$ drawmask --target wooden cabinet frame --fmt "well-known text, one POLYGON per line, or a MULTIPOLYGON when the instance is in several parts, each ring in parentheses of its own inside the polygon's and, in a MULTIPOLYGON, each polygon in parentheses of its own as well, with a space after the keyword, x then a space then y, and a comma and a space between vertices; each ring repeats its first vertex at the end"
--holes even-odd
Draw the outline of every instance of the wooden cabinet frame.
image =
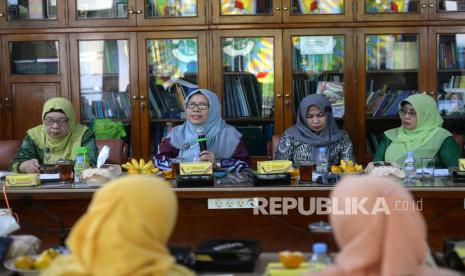
MULTIPOLYGON (((147 157, 151 156, 150 147, 150 124, 151 124, 149 116, 150 103, 148 94, 147 61, 146 41, 153 39, 173 39, 194 38, 198 39, 198 86, 201 88, 208 88, 207 63, 207 58, 208 54, 207 49, 207 33, 203 31, 181 31, 177 32, 154 32, 138 33, 138 51, 139 71, 140 105, 146 107, 140 109, 140 120, 141 154, 143 157, 147 157)), ((171 121, 170 119, 166 119, 166 121, 171 121)))
POLYGON ((356 108, 358 127, 358 137, 356 145, 357 151, 357 160, 363 163, 367 163, 372 160, 372 156, 366 153, 366 143, 367 125, 365 112, 366 104, 366 69, 365 71, 366 61, 365 36, 368 35, 381 35, 414 34, 418 35, 419 54, 418 61, 418 91, 426 91, 427 87, 427 57, 428 53, 427 40, 427 31, 426 27, 403 27, 399 28, 391 27, 385 27, 383 28, 361 28, 357 29, 357 40, 356 49, 358 50, 357 55, 357 99, 356 108))
MULTIPOLYGON (((344 123, 345 128, 349 133, 352 141, 357 141, 357 129, 356 110, 350 107, 356 106, 357 98, 355 87, 355 79, 356 75, 353 69, 355 65, 354 33, 352 29, 346 29, 342 28, 338 29, 298 29, 284 30, 283 41, 283 53, 286 53, 287 58, 283 58, 284 78, 284 95, 289 94, 291 99, 294 99, 292 81, 292 57, 290 56, 292 52, 292 36, 333 36, 340 35, 344 36, 345 55, 344 68, 344 102, 345 106, 344 123)), ((295 123, 293 119, 293 107, 291 103, 289 108, 285 108, 284 117, 284 130, 290 127, 295 123)))
MULTIPOLYGON (((62 34, 28 34, 26 35, 6 35, 2 37, 3 76, 4 80, 3 85, 4 98, 3 96, 4 106, 4 124, 6 132, 3 136, 8 139, 13 139, 14 133, 13 134, 15 116, 13 114, 20 111, 13 110, 14 103, 13 86, 17 83, 35 83, 48 84, 59 83, 60 95, 61 97, 70 98, 68 87, 68 48, 66 35, 62 34), (59 73, 56 75, 12 75, 11 70, 11 63, 9 42, 19 42, 33 41, 58 41, 59 45, 59 73), (6 98, 9 98, 9 103, 6 103, 6 98)), ((42 110, 42 106, 36 107, 42 110)))
POLYGON ((136 33, 124 32, 122 33, 97 33, 75 34, 70 34, 70 50, 71 98, 76 111, 77 120, 80 121, 81 115, 80 90, 79 41, 124 40, 128 40, 129 53, 130 92, 131 112, 130 122, 131 128, 131 148, 133 156, 138 156, 141 154, 140 147, 140 128, 141 130, 139 111, 140 102, 139 97, 138 71, 137 44, 137 38, 136 33))
POLYGON ((9 28, 47 28, 66 27, 66 22, 67 0, 57 0, 56 4, 57 4, 56 10, 57 14, 57 20, 34 20, 12 21, 7 21, 8 13, 8 9, 7 0, 0 0, 0 13, 3 13, 3 15, 0 19, 0 25, 9 28))
POLYGON ((128 0, 128 18, 113 18, 91 19, 77 19, 77 0, 69 0, 68 18, 69 16, 69 25, 73 27, 79 27, 77 26, 87 27, 91 27, 114 26, 132 26, 136 25, 136 19, 137 15, 135 5, 135 0, 128 0))

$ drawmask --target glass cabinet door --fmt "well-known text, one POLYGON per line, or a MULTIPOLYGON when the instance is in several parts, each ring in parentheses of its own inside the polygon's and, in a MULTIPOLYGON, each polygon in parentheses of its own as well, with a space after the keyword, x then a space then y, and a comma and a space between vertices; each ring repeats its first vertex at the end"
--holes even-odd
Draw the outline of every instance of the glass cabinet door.
POLYGON ((412 28, 402 33, 387 30, 382 32, 360 30, 358 49, 363 49, 362 62, 359 66, 360 77, 359 82, 359 91, 364 91, 364 97, 358 101, 365 103, 364 118, 360 121, 365 124, 365 135, 366 142, 361 141, 359 149, 363 150, 363 155, 370 156, 375 153, 385 130, 401 126, 400 119, 398 114, 400 102, 411 95, 426 90, 426 58, 425 54, 426 30, 419 28, 412 28), (365 149, 360 147, 366 145, 365 149))
POLYGON ((3 86, 4 120, 6 136, 9 139, 23 139, 26 131, 31 128, 42 123, 41 117, 43 103, 49 99, 55 97, 69 97, 68 88, 67 43, 66 36, 61 34, 29 34, 27 35, 6 35, 2 37, 3 77, 3 86))
POLYGON ((274 30, 254 30, 252 31, 237 31, 215 32, 214 37, 214 49, 219 49, 214 54, 214 72, 218 72, 215 79, 215 92, 221 95, 223 118, 229 123, 235 126, 243 135, 249 153, 254 156, 263 156, 267 154, 266 149, 267 142, 271 140, 273 133, 278 132, 277 128, 282 129, 282 82, 279 76, 281 76, 280 56, 281 32, 274 30), (275 98, 275 91, 280 91, 279 102, 275 98))
POLYGON ((135 25, 137 13, 134 0, 102 0, 98 1, 90 0, 71 0, 69 10, 69 24, 72 26, 87 26, 91 27, 98 26, 128 26, 135 25))
POLYGON ((212 1, 212 21, 214 24, 223 23, 230 23, 234 24, 247 23, 277 23, 282 21, 282 0, 258 0, 254 1, 240 0, 218 0, 216 1, 212 1))
POLYGON ((318 22, 329 21, 333 22, 346 21, 353 21, 353 7, 352 0, 325 0, 321 1, 309 0, 285 0, 283 4, 283 22, 318 22))
POLYGON ((388 21, 411 20, 426 20, 428 15, 428 5, 419 0, 357 0, 357 20, 378 21, 388 21))
POLYGON ((137 25, 191 25, 206 24, 206 1, 202 0, 168 0, 164 1, 146 0, 137 0, 137 5, 138 9, 136 10, 137 16, 137 25))
POLYGON ((49 0, 2 0, 0 3, 0 23, 6 27, 22 27, 35 28, 58 27, 64 26, 65 22, 65 15, 66 5, 65 1, 49 0))
POLYGON ((199 88, 207 88, 206 61, 206 32, 177 32, 176 35, 168 36, 162 33, 144 33, 139 35, 139 53, 143 53, 144 66, 139 68, 139 75, 142 79, 141 83, 143 87, 141 91, 141 118, 143 135, 142 136, 142 148, 143 156, 147 156, 157 153, 158 147, 174 125, 183 123, 186 117, 184 102, 189 93, 199 88))
POLYGON ((446 19, 457 20, 463 20, 465 13, 465 2, 462 0, 438 0, 434 1, 430 1, 429 8, 429 19, 436 19, 442 20, 446 19))
POLYGON ((429 76, 431 90, 428 91, 432 94, 436 95, 439 113, 444 117, 444 127, 456 134, 465 132, 463 121, 465 118, 465 27, 453 26, 455 27, 435 27, 430 29, 430 39, 437 43, 431 43, 431 53, 437 53, 437 55, 431 57, 431 73, 429 76))
POLYGON ((354 106, 355 100, 353 82, 355 75, 353 71, 354 66, 353 49, 353 36, 352 31, 347 29, 337 30, 329 29, 323 34, 318 30, 286 30, 284 36, 284 52, 287 57, 291 54, 290 58, 284 60, 284 91, 291 92, 292 102, 284 101, 285 130, 295 124, 296 116, 300 102, 305 96, 313 94, 323 94, 330 100, 333 110, 333 114, 340 128, 344 128, 350 131, 351 137, 355 140, 356 128, 356 120, 348 120, 346 125, 343 118, 354 118, 356 113, 354 108, 345 108, 349 106, 354 106))
POLYGON ((85 124, 92 123, 94 119, 108 118, 112 120, 123 124, 126 134, 123 138, 127 144, 131 146, 129 152, 132 157, 137 154, 139 139, 138 105, 132 103, 132 97, 138 95, 137 82, 137 66, 133 64, 135 59, 136 44, 135 35, 130 33, 116 34, 102 33, 98 34, 71 34, 72 77, 72 100, 78 111, 80 122, 85 124))

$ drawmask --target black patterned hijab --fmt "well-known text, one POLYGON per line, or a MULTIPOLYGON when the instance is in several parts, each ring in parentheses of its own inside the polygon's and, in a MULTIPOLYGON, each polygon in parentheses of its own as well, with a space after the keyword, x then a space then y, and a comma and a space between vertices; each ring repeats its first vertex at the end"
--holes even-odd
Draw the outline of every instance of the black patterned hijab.
POLYGON ((307 123, 307 117, 308 111, 311 106, 317 106, 323 113, 326 107, 331 105, 328 99, 324 95, 318 94, 307 95, 300 103, 297 116, 297 121, 295 125, 285 131, 285 134, 291 136, 304 143, 312 145, 314 147, 324 147, 329 145, 329 135, 331 132, 331 142, 338 140, 344 133, 343 131, 338 129, 332 113, 326 114, 326 127, 318 134, 310 129, 307 123))

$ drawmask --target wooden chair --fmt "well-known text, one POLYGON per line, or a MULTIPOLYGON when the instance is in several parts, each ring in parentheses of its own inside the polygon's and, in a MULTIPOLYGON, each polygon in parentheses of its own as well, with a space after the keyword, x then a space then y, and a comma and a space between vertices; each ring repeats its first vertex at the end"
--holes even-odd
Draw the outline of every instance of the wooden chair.
POLYGON ((104 145, 106 145, 110 148, 110 152, 109 157, 106 162, 108 164, 122 164, 126 162, 127 160, 128 151, 128 147, 126 143, 121 139, 103 139, 99 140, 96 140, 96 144, 100 152, 104 145))
POLYGON ((3 140, 1 141, 0 142, 0 170, 8 170, 9 168, 9 163, 15 156, 17 149, 20 145, 20 141, 18 140, 3 140))

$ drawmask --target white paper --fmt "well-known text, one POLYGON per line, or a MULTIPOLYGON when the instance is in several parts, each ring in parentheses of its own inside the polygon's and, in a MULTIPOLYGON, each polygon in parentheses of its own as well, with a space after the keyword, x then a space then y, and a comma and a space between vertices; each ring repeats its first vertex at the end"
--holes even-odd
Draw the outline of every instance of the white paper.
POLYGON ((457 11, 458 9, 457 2, 453 1, 445 1, 445 10, 448 11, 457 11))
MULTIPOLYGON (((447 169, 434 169, 434 176, 449 176, 449 170, 447 169)), ((422 169, 420 168, 416 170, 417 175, 418 174, 422 174, 422 169)))
POLYGON ((332 36, 310 36, 306 37, 300 37, 300 51, 302 55, 323 54, 332 54, 333 52, 334 45, 334 41, 332 36))
POLYGON ((40 179, 43 180, 58 180, 59 178, 59 174, 57 173, 55 174, 40 174, 40 179))
POLYGON ((97 160, 97 168, 100 168, 105 162, 108 158, 109 157, 110 149, 107 145, 104 145, 99 154, 97 160))
POLYGON ((2 178, 8 175, 14 174, 12 172, 6 171, 0 171, 0 178, 2 178))

